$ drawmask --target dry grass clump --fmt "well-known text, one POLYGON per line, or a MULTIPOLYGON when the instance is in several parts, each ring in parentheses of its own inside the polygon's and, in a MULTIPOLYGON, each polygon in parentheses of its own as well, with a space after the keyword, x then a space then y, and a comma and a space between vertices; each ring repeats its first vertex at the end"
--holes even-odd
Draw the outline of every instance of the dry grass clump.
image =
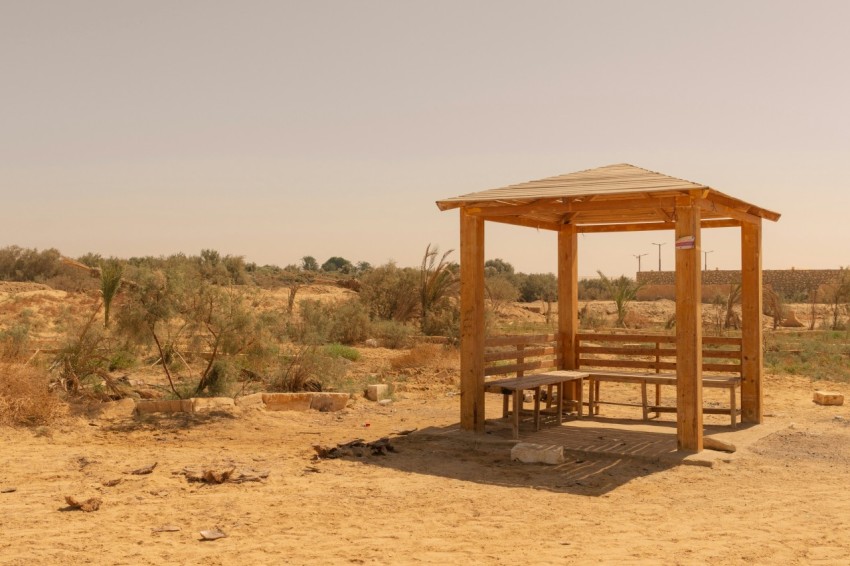
POLYGON ((48 377, 43 371, 33 367, 16 364, 0 364, 0 425, 27 426, 49 425, 61 415, 62 403, 48 389, 48 377))
POLYGON ((391 365, 394 370, 413 369, 422 369, 424 368, 442 370, 450 370, 459 369, 459 364, 458 355, 456 349, 437 344, 422 343, 416 345, 406 353, 391 360, 391 365))

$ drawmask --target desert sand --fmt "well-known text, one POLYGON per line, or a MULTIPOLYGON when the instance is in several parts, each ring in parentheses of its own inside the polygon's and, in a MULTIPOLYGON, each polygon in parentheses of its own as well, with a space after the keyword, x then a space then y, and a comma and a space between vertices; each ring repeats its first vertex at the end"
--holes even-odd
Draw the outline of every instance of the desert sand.
MULTIPOLYGON (((570 457, 559 466, 510 462, 509 447, 434 440, 400 432, 457 423, 459 401, 451 387, 397 392, 393 403, 383 406, 357 397, 340 413, 244 410, 206 415, 154 415, 133 418, 122 406, 81 408, 50 429, 1 429, 3 471, 0 489, 16 489, 0 495, 0 563, 14 565, 49 564, 563 564, 567 563, 774 564, 847 564, 850 556, 850 483, 850 411, 845 407, 824 407, 811 403, 813 384, 808 379, 770 376, 766 384, 767 422, 775 432, 710 468, 624 459, 570 457), (397 452, 315 461, 313 445, 331 446, 359 438, 372 441, 388 435, 397 452), (189 482, 183 473, 185 468, 232 469, 269 473, 266 479, 254 482, 211 484, 189 482), (97 512, 67 510, 67 495, 103 500, 97 512), (203 530, 219 530, 228 536, 215 541, 200 541, 203 530), (127 473, 155 463, 157 467, 147 476, 127 473)), ((816 386, 848 393, 846 385, 818 382, 816 386)), ((487 411, 498 417, 499 402, 489 402, 487 411)))

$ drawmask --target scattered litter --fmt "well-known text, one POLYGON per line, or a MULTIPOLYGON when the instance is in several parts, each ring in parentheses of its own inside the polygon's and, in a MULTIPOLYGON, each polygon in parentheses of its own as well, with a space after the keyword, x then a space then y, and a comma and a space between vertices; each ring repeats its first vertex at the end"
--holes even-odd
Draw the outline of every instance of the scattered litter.
POLYGON ((413 428, 415 429, 410 429, 401 431, 394 433, 395 435, 400 436, 405 436, 417 431, 419 429, 417 428, 413 428))
POLYGON ((320 473, 321 471, 320 469, 314 466, 309 466, 304 469, 305 472, 314 473, 320 473))
POLYGON ((327 447, 319 445, 313 445, 313 448, 316 452, 315 460, 328 459, 332 459, 349 456, 362 457, 367 449, 374 455, 386 455, 390 452, 396 452, 388 437, 383 437, 375 441, 366 443, 363 439, 356 439, 346 443, 339 444, 334 447, 327 447))
POLYGON ((7 493, 11 493, 17 491, 17 488, 15 487, 8 487, 0 489, 0 493, 4 493, 3 494, 7 493))
POLYGON ((219 530, 204 530, 199 532, 202 541, 210 541, 219 539, 227 537, 227 535, 219 530))
POLYGON ((109 480, 102 482, 102 485, 106 487, 113 487, 119 484, 123 481, 120 477, 115 479, 109 480))
POLYGON ((227 482, 235 483, 254 482, 258 482, 268 478, 270 471, 258 471, 250 469, 238 469, 234 466, 216 469, 212 468, 184 468, 181 472, 189 482, 198 482, 210 484, 221 484, 227 482))
POLYGON ((181 527, 172 525, 163 525, 159 527, 152 528, 151 533, 169 532, 176 532, 181 530, 181 527))
POLYGON ((143 475, 150 474, 157 466, 158 462, 154 462, 154 463, 144 467, 133 470, 127 473, 134 475, 143 475))
POLYGON ((65 501, 71 509, 78 509, 87 512, 97 511, 102 503, 101 498, 93 497, 81 502, 72 496, 65 496, 65 501))

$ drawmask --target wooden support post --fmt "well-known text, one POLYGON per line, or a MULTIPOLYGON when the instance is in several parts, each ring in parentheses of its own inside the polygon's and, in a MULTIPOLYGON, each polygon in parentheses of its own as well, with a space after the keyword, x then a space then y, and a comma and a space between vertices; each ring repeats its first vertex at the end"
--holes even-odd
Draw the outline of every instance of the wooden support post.
POLYGON ((460 330, 461 414, 460 421, 462 430, 473 430, 479 433, 484 433, 485 415, 484 370, 484 343, 485 339, 484 312, 484 219, 470 215, 461 208, 460 215, 460 285, 461 289, 460 306, 460 330))
POLYGON ((677 437, 679 450, 699 452, 703 449, 702 378, 702 346, 700 209, 691 198, 684 197, 677 201, 675 234, 677 243, 675 266, 677 373, 676 387, 677 393, 677 437), (690 237, 694 237, 692 246, 682 247, 679 243, 690 237))
MULTIPOLYGON (((576 347, 576 335, 578 331, 578 269, 577 246, 577 231, 575 225, 564 225, 558 232, 558 341, 561 351, 561 360, 559 367, 564 370, 573 370, 577 368, 578 353, 576 347)), ((569 390, 569 400, 574 400, 578 397, 572 387, 562 388, 561 395, 566 395, 569 390)))
POLYGON ((742 423, 761 423, 763 419, 763 402, 762 377, 763 373, 762 332, 762 262, 761 258, 762 238, 761 222, 755 224, 746 223, 741 225, 742 262, 741 300, 742 304, 742 377, 741 398, 742 423))

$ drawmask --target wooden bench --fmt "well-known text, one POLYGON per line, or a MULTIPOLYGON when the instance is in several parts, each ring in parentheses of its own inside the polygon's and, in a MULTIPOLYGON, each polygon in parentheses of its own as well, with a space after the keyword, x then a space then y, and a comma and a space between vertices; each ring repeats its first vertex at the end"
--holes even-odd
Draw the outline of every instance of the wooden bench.
MULTIPOLYGON (((589 375, 590 390, 588 397, 590 414, 599 414, 599 404, 604 403, 600 398, 600 382, 636 383, 641 386, 641 405, 629 403, 606 403, 641 407, 644 420, 648 419, 650 413, 676 412, 676 407, 661 405, 660 386, 676 384, 676 336, 652 335, 579 333, 576 338, 577 366, 589 375), (654 403, 649 402, 647 389, 650 384, 656 386, 654 403)), ((709 414, 730 414, 732 427, 736 426, 740 408, 737 402, 736 389, 740 388, 742 379, 741 348, 741 339, 736 337, 703 337, 703 373, 703 387, 729 389, 729 407, 704 407, 703 412, 709 414)))

